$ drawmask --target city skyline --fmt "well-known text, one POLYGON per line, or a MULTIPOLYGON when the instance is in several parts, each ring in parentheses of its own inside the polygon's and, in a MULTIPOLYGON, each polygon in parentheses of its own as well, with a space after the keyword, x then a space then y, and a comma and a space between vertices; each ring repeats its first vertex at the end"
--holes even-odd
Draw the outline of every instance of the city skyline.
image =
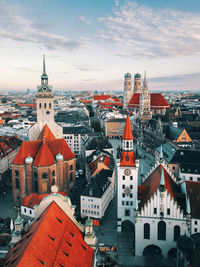
POLYGON ((110 90, 123 91, 124 75, 127 71, 133 75, 138 72, 143 76, 146 69, 150 90, 199 90, 200 74, 199 51, 200 37, 198 30, 200 23, 200 5, 197 0, 190 1, 174 1, 170 0, 165 3, 161 1, 149 1, 145 0, 139 1, 90 1, 61 1, 57 2, 44 0, 45 1, 6 1, 0 0, 0 7, 1 11, 0 20, 1 62, 1 83, 0 90, 11 89, 24 89, 29 88, 35 90, 40 82, 40 76, 42 72, 42 55, 46 54, 47 73, 49 77, 49 83, 53 85, 54 90, 64 89, 79 90, 110 90))

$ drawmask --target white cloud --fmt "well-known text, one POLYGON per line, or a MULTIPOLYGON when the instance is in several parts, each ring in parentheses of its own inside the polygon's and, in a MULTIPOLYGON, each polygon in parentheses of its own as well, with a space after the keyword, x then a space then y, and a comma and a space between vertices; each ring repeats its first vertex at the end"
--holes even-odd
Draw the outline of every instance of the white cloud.
POLYGON ((71 50, 83 47, 87 47, 91 43, 83 38, 74 40, 61 35, 50 33, 42 29, 38 29, 34 22, 19 15, 15 12, 14 8, 6 5, 5 2, 0 0, 0 38, 7 38, 15 41, 24 42, 29 42, 37 44, 41 44, 48 49, 56 49, 61 48, 71 50))
POLYGON ((103 18, 99 18, 99 22, 104 23, 106 29, 99 33, 99 36, 102 40, 114 42, 122 51, 129 51, 130 55, 147 57, 151 58, 158 57, 171 57, 176 56, 199 55, 200 39, 199 28, 200 30, 200 18, 199 14, 167 9, 155 9, 137 4, 136 2, 129 2, 121 6, 115 6, 113 10, 113 15, 103 18))
POLYGON ((80 16, 79 19, 80 21, 85 23, 89 25, 90 23, 91 25, 91 21, 84 16, 80 16))

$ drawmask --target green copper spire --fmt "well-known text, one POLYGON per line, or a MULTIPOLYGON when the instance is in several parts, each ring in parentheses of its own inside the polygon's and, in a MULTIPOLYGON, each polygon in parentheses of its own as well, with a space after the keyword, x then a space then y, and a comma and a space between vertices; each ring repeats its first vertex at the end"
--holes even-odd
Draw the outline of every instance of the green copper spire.
POLYGON ((46 70, 45 63, 45 55, 43 55, 43 74, 47 75, 46 74, 46 70))

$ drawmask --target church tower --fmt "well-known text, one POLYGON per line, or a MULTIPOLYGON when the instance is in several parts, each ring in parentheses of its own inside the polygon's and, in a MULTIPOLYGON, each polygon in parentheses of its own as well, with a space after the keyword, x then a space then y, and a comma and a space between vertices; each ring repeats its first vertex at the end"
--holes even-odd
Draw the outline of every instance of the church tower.
POLYGON ((127 109, 128 107, 128 105, 130 101, 133 94, 132 89, 132 83, 131 81, 132 77, 130 73, 126 73, 124 76, 125 80, 124 81, 124 88, 123 103, 123 109, 127 109))
POLYGON ((134 76, 134 93, 141 93, 141 75, 138 73, 137 72, 134 76))
POLYGON ((122 232, 123 222, 128 221, 134 224, 135 220, 135 213, 134 208, 136 204, 138 192, 138 180, 139 160, 135 158, 133 147, 133 137, 130 120, 127 115, 122 142, 122 146, 120 158, 117 164, 118 184, 118 227, 117 225, 118 232, 122 232))
POLYGON ((152 118, 152 114, 150 110, 150 95, 148 86, 146 76, 146 70, 145 72, 144 78, 143 82, 142 91, 140 94, 140 116, 143 121, 148 120, 150 120, 152 118))
POLYGON ((36 98, 37 98, 37 122, 43 125, 51 123, 53 120, 54 122, 54 96, 52 91, 52 87, 48 84, 48 77, 46 73, 45 61, 45 57, 43 54, 43 73, 41 76, 41 86, 40 84, 37 88, 38 90, 36 98))
POLYGON ((43 72, 41 76, 41 83, 37 88, 36 102, 37 112, 37 121, 29 130, 29 140, 36 140, 39 136, 44 127, 47 125, 53 134, 55 138, 62 138, 63 136, 63 131, 61 126, 57 124, 54 120, 54 95, 52 91, 52 87, 48 83, 48 77, 46 73, 45 58, 45 56, 43 56, 43 72))

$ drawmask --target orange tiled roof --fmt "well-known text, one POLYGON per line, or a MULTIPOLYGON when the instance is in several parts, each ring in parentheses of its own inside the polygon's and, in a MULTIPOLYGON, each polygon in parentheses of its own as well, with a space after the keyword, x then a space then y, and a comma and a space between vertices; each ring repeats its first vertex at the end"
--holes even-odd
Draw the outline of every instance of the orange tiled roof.
MULTIPOLYGON (((24 198, 21 203, 21 206, 25 206, 31 208, 32 208, 36 205, 39 205, 43 198, 51 194, 52 193, 41 194, 39 195, 35 193, 33 193, 29 195, 24 198)), ((64 196, 66 196, 66 193, 64 192, 58 192, 58 194, 60 194, 64 196)))
POLYGON ((42 130, 37 140, 45 140, 43 139, 47 140, 51 139, 55 139, 55 137, 49 128, 47 124, 46 123, 42 130))
POLYGON ((93 249, 89 247, 83 239, 82 233, 61 208, 53 201, 36 221, 29 227, 22 237, 20 241, 16 243, 14 247, 10 249, 7 255, 8 261, 6 262, 6 266, 16 266, 20 267, 29 266, 29 267, 42 266, 75 266, 87 267, 92 266, 92 262, 94 253, 93 249))
POLYGON ((98 163, 104 163, 108 168, 111 162, 110 157, 102 153, 102 154, 98 156, 95 160, 89 163, 89 165, 92 175, 95 172, 98 167, 98 163))
POLYGON ((36 103, 18 103, 17 106, 27 107, 36 108, 36 103))
POLYGON ((135 165, 135 159, 134 152, 132 151, 122 151, 121 155, 120 166, 130 166, 134 167, 135 165))
MULTIPOLYGON (((170 109, 170 106, 161 93, 150 93, 150 101, 151 109, 161 109, 165 108, 166 109, 170 109)), ((129 103, 128 107, 134 107, 139 108, 140 102, 140 93, 134 93, 129 103)))
POLYGON ((105 100, 109 98, 111 98, 111 96, 109 95, 93 95, 93 100, 97 100, 95 101, 100 100, 105 100))
POLYGON ((52 140, 48 140, 44 141, 45 145, 43 145, 43 141, 39 140, 33 141, 24 141, 21 146, 12 164, 23 165, 25 164, 25 158, 29 156, 33 158, 33 165, 40 166, 48 166, 54 163, 53 162, 53 161, 58 153, 61 153, 63 156, 65 161, 70 159, 75 158, 75 156, 64 139, 50 139, 52 140), (42 155, 44 154, 45 158, 44 160, 42 155), (44 163, 48 165, 43 165, 44 163))
POLYGON ((133 138, 133 137, 130 121, 129 116, 127 116, 124 130, 123 137, 124 140, 132 140, 133 138))

